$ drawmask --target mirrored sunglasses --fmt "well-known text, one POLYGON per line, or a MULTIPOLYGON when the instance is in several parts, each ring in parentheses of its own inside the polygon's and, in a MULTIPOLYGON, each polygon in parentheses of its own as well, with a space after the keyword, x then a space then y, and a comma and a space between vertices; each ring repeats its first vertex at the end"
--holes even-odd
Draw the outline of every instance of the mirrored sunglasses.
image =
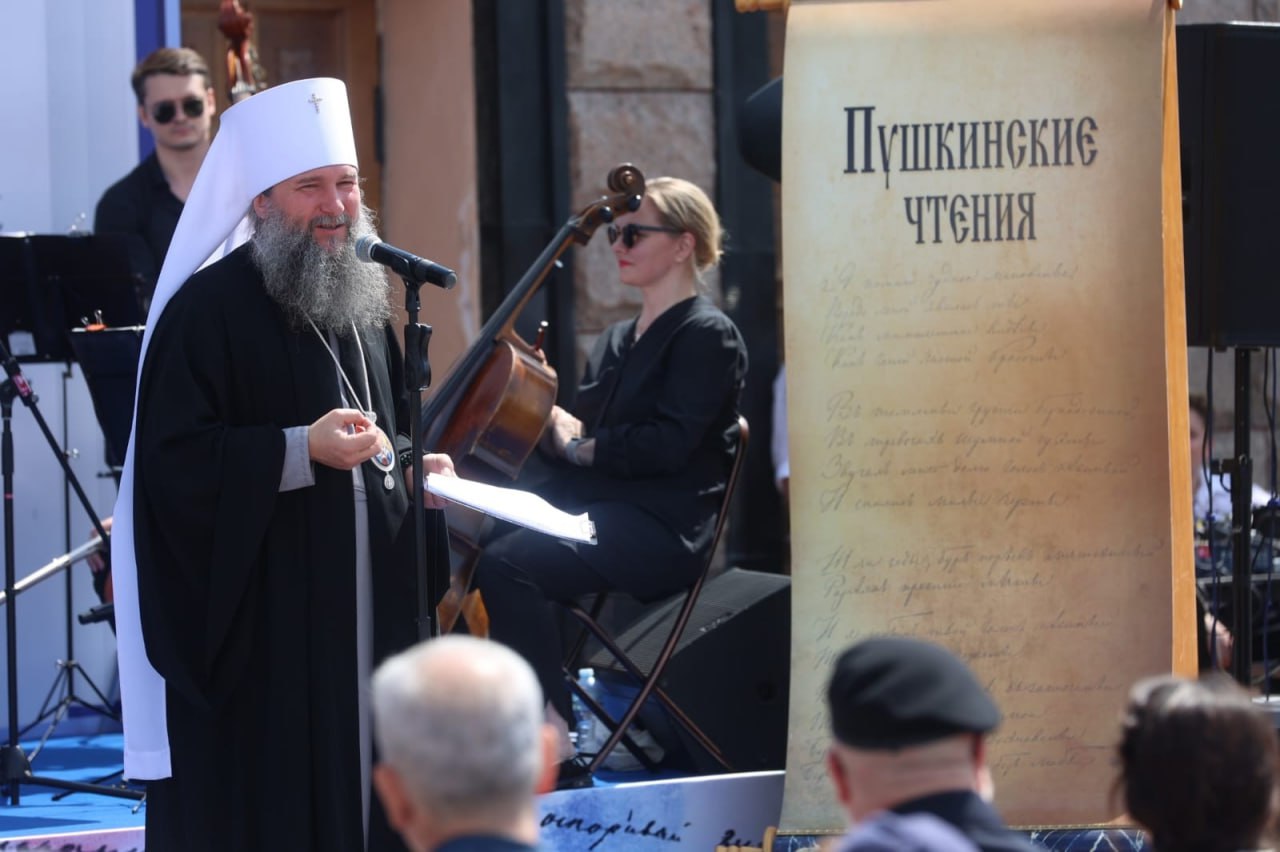
MULTIPOLYGON (((176 117, 179 101, 162 101, 157 103, 152 107, 151 114, 154 121, 159 124, 168 124, 176 117)), ((182 112, 189 118, 198 118, 204 113, 205 105, 205 99, 197 96, 188 96, 180 101, 182 112)))
POLYGON ((659 232, 677 234, 684 233, 682 230, 674 227, 641 225, 632 223, 621 227, 610 225, 607 229, 608 242, 612 245, 620 238, 627 249, 632 249, 642 234, 646 232, 659 232))

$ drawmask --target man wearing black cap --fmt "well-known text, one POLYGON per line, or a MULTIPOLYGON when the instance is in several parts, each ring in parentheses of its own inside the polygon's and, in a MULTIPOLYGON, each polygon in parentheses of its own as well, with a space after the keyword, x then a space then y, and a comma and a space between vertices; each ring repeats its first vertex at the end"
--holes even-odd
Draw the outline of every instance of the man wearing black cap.
POLYGON ((1027 852, 1040 848, 1008 829, 988 802, 993 788, 985 760, 985 734, 997 726, 1001 716, 993 701, 963 662, 940 646, 907 637, 875 637, 856 644, 839 657, 828 687, 828 704, 834 739, 827 763, 841 805, 854 823, 861 823, 885 810, 901 815, 929 812, 956 827, 984 852, 1027 852))

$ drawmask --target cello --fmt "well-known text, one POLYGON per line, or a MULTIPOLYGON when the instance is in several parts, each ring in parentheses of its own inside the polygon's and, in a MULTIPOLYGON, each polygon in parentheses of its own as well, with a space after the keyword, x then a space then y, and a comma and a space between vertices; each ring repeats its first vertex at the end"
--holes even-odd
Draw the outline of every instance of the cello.
MULTIPOLYGON (((586 245, 600 225, 612 222, 617 214, 638 210, 644 195, 644 175, 632 164, 622 164, 609 171, 606 184, 612 194, 601 197, 568 219, 481 329, 479 336, 424 407, 422 417, 423 445, 452 456, 459 476, 497 484, 514 480, 541 438, 558 391, 558 375, 543 359, 538 348, 525 341, 515 330, 516 319, 562 255, 573 245, 586 245)), ((487 616, 470 585, 487 525, 485 515, 461 506, 451 506, 448 519, 451 556, 450 585, 436 609, 441 634, 452 632, 462 619, 472 634, 487 634, 487 616)))

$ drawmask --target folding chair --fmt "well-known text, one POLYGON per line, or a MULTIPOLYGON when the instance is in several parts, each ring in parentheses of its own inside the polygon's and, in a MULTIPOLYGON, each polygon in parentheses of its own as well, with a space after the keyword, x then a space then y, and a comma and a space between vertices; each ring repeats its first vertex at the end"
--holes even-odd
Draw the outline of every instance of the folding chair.
POLYGON ((657 766, 626 733, 651 695, 657 698, 670 714, 674 722, 679 725, 727 771, 733 769, 719 748, 678 706, 659 685, 660 681, 692 614, 700 593, 707 579, 718 544, 725 526, 731 502, 748 447, 749 429, 746 419, 739 414, 737 439, 732 465, 723 496, 707 558, 697 578, 682 595, 684 599, 665 642, 647 673, 623 651, 609 631, 599 621, 608 592, 596 595, 590 611, 577 604, 566 606, 567 611, 581 622, 584 629, 567 658, 565 673, 574 691, 591 711, 610 730, 611 735, 590 761, 589 770, 594 773, 620 741, 624 742, 641 763, 652 771, 657 766), (615 720, 573 677, 574 665, 590 632, 612 657, 640 683, 640 688, 620 718, 615 720))

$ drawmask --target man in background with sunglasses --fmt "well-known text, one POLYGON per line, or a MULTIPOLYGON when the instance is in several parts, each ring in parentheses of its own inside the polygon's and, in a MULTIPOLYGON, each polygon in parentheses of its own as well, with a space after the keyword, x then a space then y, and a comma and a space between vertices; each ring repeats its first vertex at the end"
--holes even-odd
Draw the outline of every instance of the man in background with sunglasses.
POLYGON ((150 53, 132 72, 131 83, 137 99, 139 120, 152 134, 156 150, 125 177, 105 191, 96 208, 94 228, 96 233, 121 233, 137 236, 130 250, 135 270, 143 279, 140 293, 141 311, 145 313, 183 206, 211 143, 215 96, 207 63, 197 52, 188 48, 163 48, 150 53))

